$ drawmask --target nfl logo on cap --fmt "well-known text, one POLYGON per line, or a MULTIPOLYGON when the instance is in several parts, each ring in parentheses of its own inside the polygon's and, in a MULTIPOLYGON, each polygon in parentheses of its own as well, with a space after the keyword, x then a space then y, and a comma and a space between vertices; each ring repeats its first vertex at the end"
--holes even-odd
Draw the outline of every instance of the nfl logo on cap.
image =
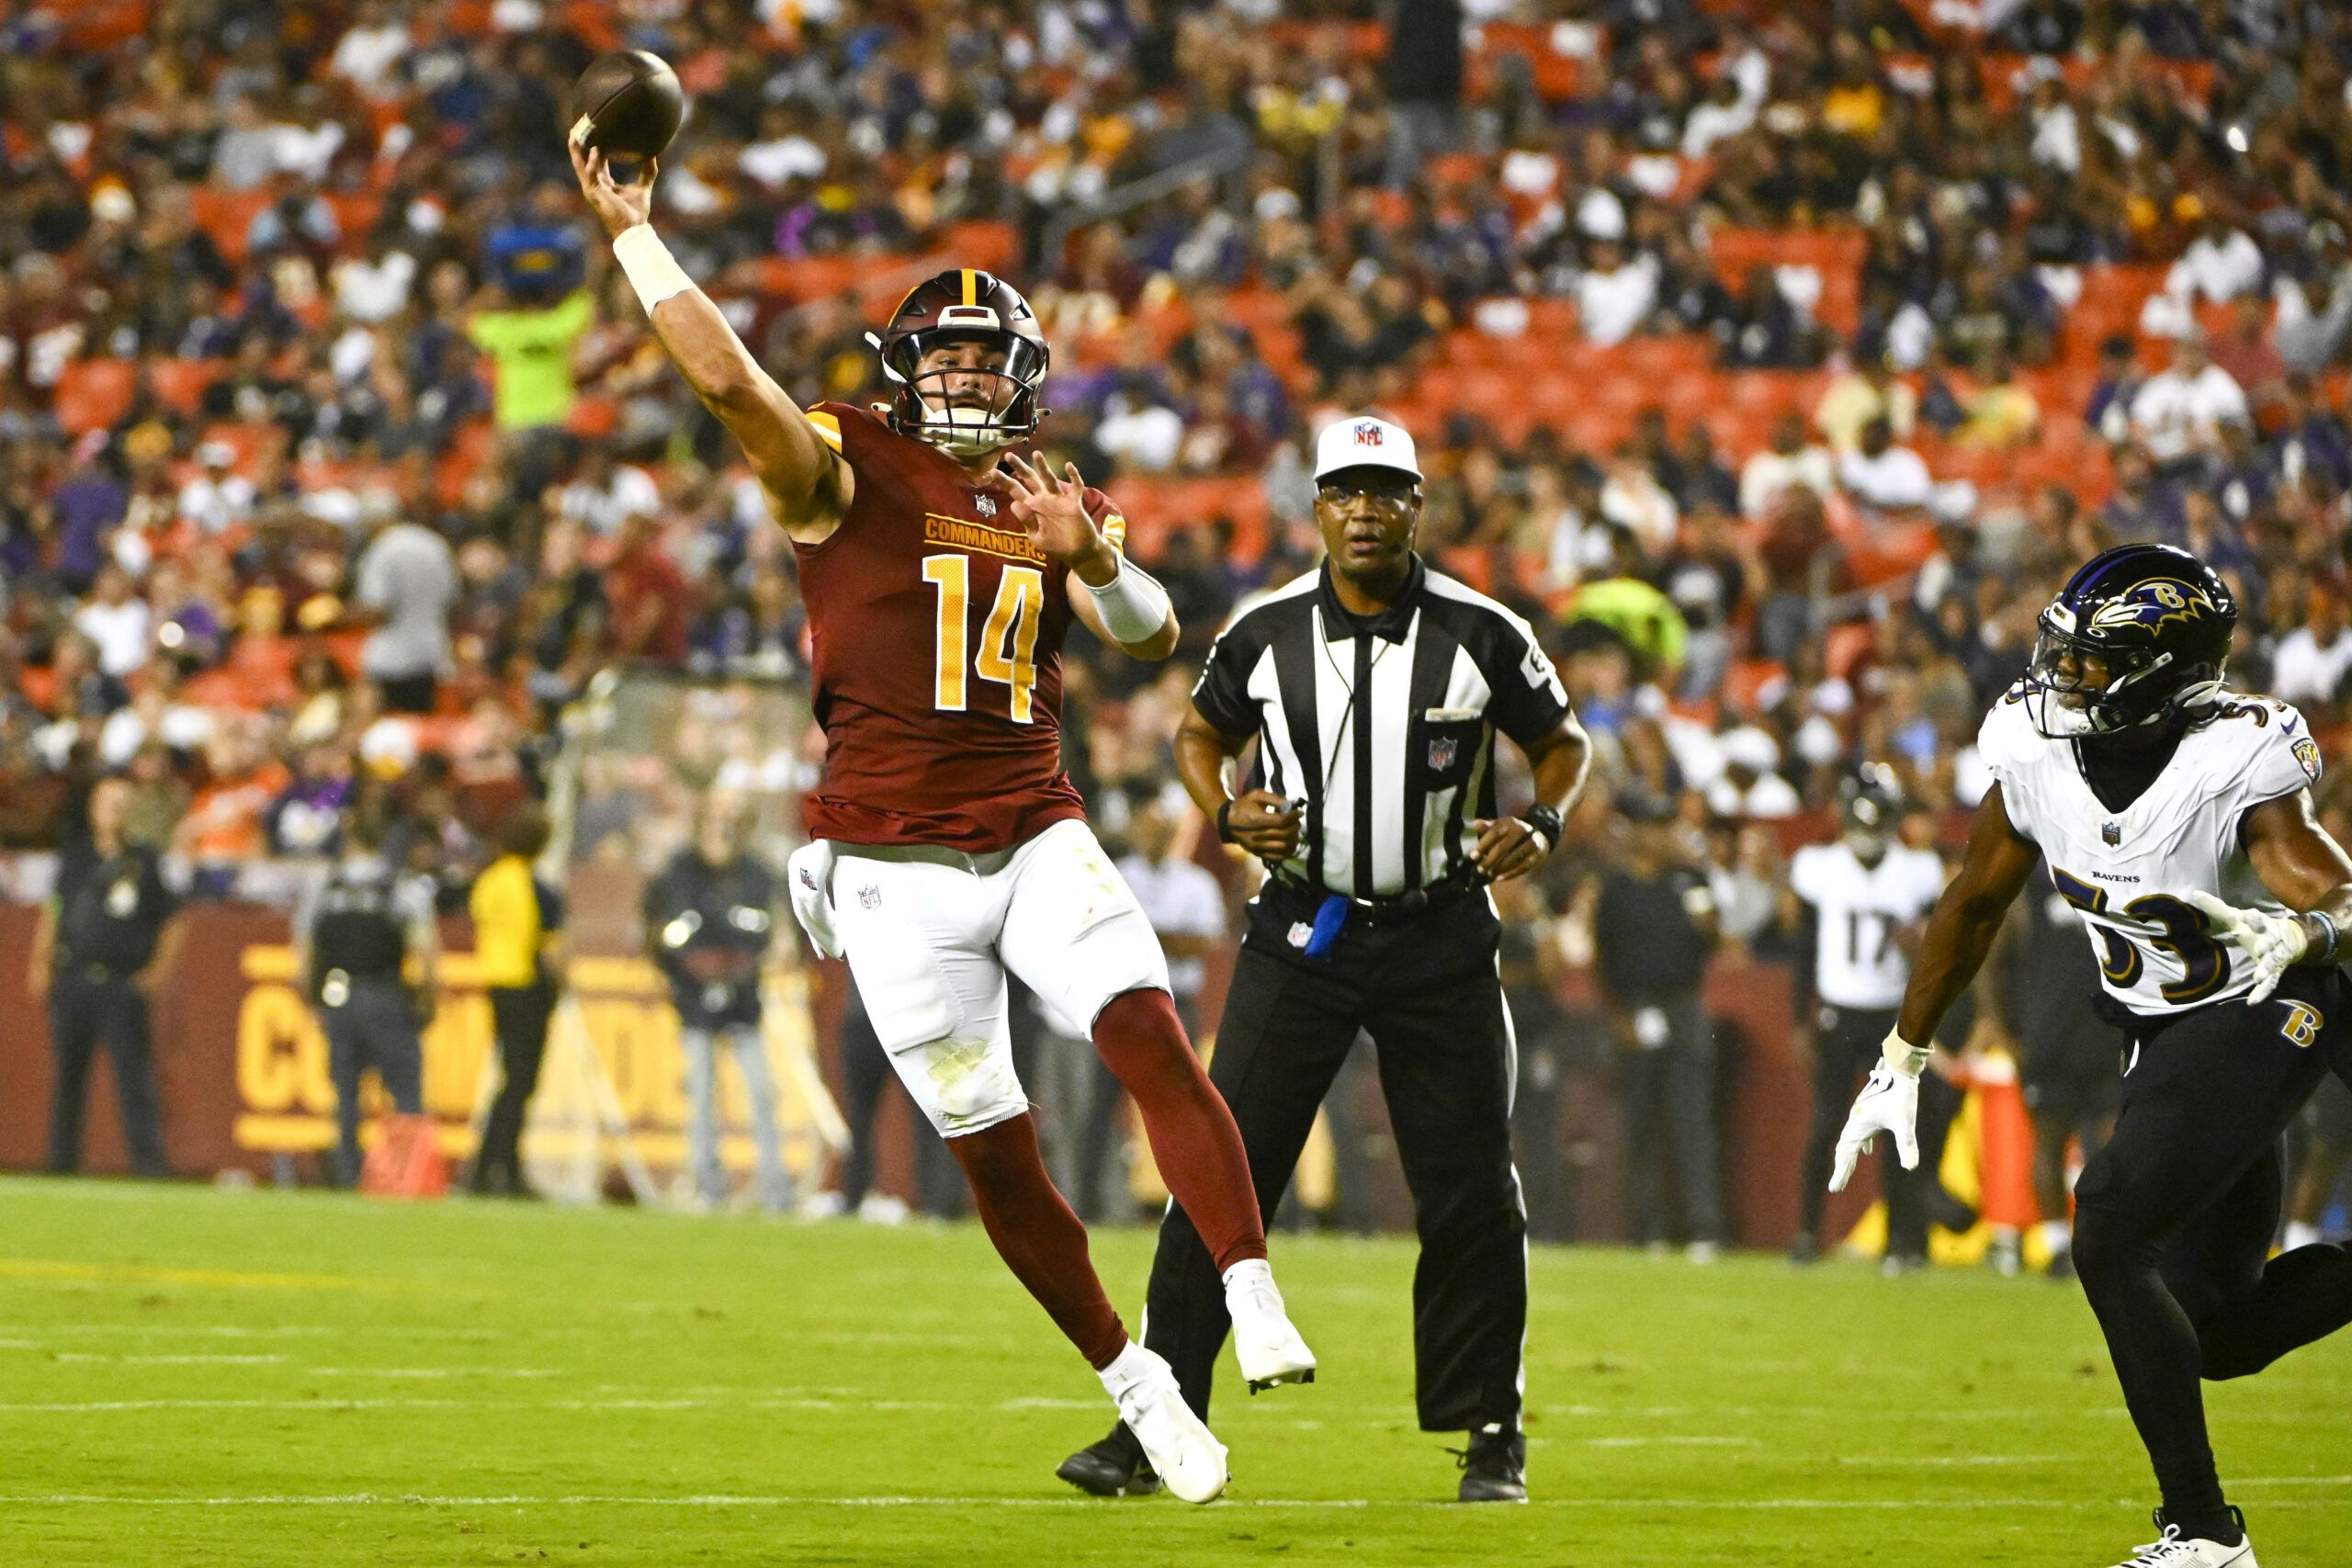
POLYGON ((1319 481, 1335 473, 1352 468, 1380 468, 1406 474, 1418 482, 1421 478, 1412 435, 1400 426, 1370 415, 1333 423, 1323 429, 1317 442, 1315 478, 1319 481))

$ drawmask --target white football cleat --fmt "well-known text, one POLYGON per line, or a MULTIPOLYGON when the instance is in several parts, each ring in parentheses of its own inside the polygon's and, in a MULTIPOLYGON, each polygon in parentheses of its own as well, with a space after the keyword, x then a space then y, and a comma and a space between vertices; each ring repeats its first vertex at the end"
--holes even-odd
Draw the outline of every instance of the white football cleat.
POLYGON ((2211 1539, 2184 1537, 2179 1526, 2167 1523, 2161 1510, 2155 1513, 2154 1521, 2163 1533, 2158 1540, 2140 1546, 2132 1556, 2117 1568, 2258 1568, 2250 1539, 2245 1532, 2243 1517, 2233 1507, 2231 1512, 2238 1524, 2242 1539, 2236 1545, 2225 1545, 2211 1539))
POLYGON ((1224 1284, 1237 1356, 1250 1393, 1285 1383, 1312 1383, 1317 1369, 1316 1358, 1290 1320, 1266 1259, 1253 1259, 1237 1263, 1226 1272, 1224 1284))
POLYGON ((1165 1489, 1187 1503, 1206 1504, 1220 1495, 1227 1482, 1227 1450, 1185 1402, 1172 1370, 1164 1359, 1134 1341, 1099 1376, 1165 1489))

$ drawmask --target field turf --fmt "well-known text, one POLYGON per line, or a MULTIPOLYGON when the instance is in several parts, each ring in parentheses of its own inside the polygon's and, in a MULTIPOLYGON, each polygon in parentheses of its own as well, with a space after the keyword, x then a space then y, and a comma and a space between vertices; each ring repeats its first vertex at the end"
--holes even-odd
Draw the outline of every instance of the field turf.
MULTIPOLYGON (((0 1562, 14 1568, 166 1564, 918 1564, 1492 1563, 1513 1567, 2039 1563, 2103 1568, 2146 1537, 2152 1486, 2077 1290, 1957 1271, 1892 1282, 1849 1262, 1799 1274, 1773 1258, 1734 1258, 1710 1269, 1607 1249, 1537 1249, 1529 1362, 1532 1506, 1453 1506, 1453 1461, 1410 1417, 1408 1244, 1282 1240, 1276 1260, 1296 1314, 1323 1358, 1323 1382, 1250 1399, 1229 1385, 1217 1408, 1235 1482, 1219 1506, 1082 1500, 1050 1475, 1060 1456, 1107 1427, 1108 1403, 970 1226, 895 1229, 451 1202, 404 1208, 326 1195, 0 1180, 0 1562)), ((2352 1334, 2245 1382, 2210 1387, 2216 1446, 2267 1568, 2352 1562, 2352 1334)), ((1102 1234, 1096 1258, 1131 1311, 1148 1262, 1148 1232, 1102 1234)))

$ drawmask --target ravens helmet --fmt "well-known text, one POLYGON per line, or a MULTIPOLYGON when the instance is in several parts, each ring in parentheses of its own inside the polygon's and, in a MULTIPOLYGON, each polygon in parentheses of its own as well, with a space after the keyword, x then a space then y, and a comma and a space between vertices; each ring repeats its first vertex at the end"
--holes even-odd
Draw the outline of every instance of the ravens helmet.
POLYGON ((1905 806, 1904 789, 1891 769, 1882 763, 1866 763, 1839 781, 1838 795, 1838 809, 1846 840, 1864 860, 1871 860, 1883 852, 1905 806))
POLYGON ((2079 569, 2040 615, 2038 641, 2023 688, 2030 716, 2040 734, 2053 738, 2107 734, 2165 721, 2211 705, 2218 699, 2238 612, 2233 597, 2217 574, 2188 551, 2157 544, 2132 544, 2104 551, 2079 569))
POLYGON ((976 457, 1029 439, 1044 414, 1039 399, 1050 355, 1034 310, 1020 291, 988 271, 956 269, 942 272, 918 285, 901 300, 883 332, 867 338, 880 352, 883 373, 893 388, 888 422, 899 434, 933 445, 957 457, 976 457), (1002 365, 925 372, 919 368, 927 352, 944 344, 977 341, 1002 353, 1002 365), (988 389, 976 399, 969 390, 975 378, 988 389))

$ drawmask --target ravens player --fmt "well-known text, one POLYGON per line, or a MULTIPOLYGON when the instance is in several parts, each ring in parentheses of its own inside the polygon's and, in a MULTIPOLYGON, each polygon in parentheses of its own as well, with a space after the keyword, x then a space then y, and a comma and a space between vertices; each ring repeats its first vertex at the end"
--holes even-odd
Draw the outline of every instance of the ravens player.
POLYGON ((2106 994, 2128 1039, 2115 1131, 2078 1179, 2074 1258, 2161 1489, 2157 1540, 2139 1548, 2121 1568, 2257 1568, 2241 1514, 2226 1502, 2210 1447, 2199 1379, 2243 1377, 2352 1321, 2352 1251, 2318 1244, 2267 1258, 2281 1204, 2280 1135, 2328 1070, 2352 1072, 2352 999, 2338 966, 2352 923, 2352 861, 2315 821, 2310 790, 2323 764, 2300 713, 2281 702, 2227 694, 2222 679, 2238 610, 2220 577, 2187 551, 2132 544, 2102 553, 2079 570, 2045 610, 2030 672, 1992 708, 1978 744, 1996 782, 1977 809, 1963 865, 1935 905, 1895 1026, 1844 1129, 1831 1186, 1841 1186, 1878 1132, 1910 1148, 1928 1039, 1971 978, 2038 860, 2085 920, 2106 994))
MULTIPOLYGON (((1790 861, 1790 888, 1804 906, 1813 958, 1806 976, 1816 1009, 1810 1038, 1814 1087, 1813 1123, 1801 1168, 1801 1229, 1790 1251, 1793 1261, 1809 1264, 1818 1257, 1817 1238, 1833 1149, 1855 1084, 1872 1066, 1903 994, 1922 919, 1944 883, 1943 864, 1933 852, 1908 848, 1894 836, 1904 800, 1900 785, 1884 766, 1871 763, 1840 782, 1838 798, 1843 831, 1836 842, 1804 846, 1790 861)), ((1925 1173, 1886 1166, 1887 1241, 1883 1264, 1890 1274, 1925 1267, 1933 1162, 1925 1173)), ((1929 1084, 1931 1122, 1946 1122, 1958 1097, 1938 1079, 1929 1084)))

